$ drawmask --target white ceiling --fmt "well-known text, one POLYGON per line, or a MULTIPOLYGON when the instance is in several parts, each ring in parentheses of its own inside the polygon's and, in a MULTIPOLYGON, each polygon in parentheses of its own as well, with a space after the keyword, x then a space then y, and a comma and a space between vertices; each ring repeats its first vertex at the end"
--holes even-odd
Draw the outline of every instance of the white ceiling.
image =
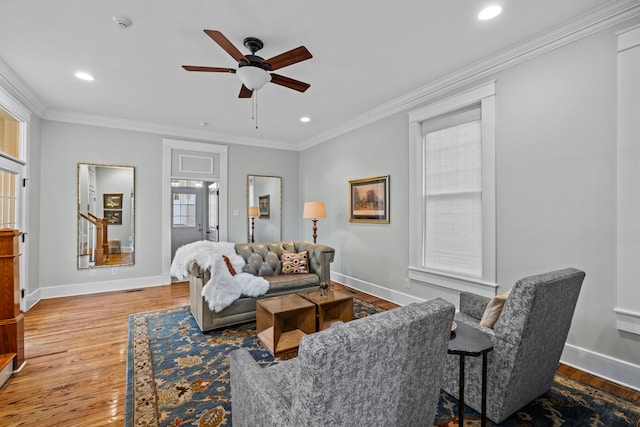
POLYGON ((597 22, 637 8, 639 1, 567 0, 384 0, 228 0, 121 0, 99 1, 75 0, 0 0, 0 78, 11 80, 13 86, 44 118, 119 126, 127 128, 157 129, 159 133, 197 136, 216 140, 295 148, 315 140, 378 107, 389 104, 470 65, 497 62, 524 45, 597 22), (304 94, 270 83, 258 93, 258 130, 252 120, 251 99, 237 99, 241 83, 234 74, 184 72, 182 64, 238 68, 234 60, 205 34, 202 29, 220 30, 244 54, 243 38, 250 36, 259 37, 266 45, 258 54, 266 59, 304 44, 314 58, 276 71, 280 74, 312 84, 304 94), (490 3, 503 5, 503 13, 492 21, 477 21, 478 10, 490 3), (95 82, 84 82, 73 77, 79 69, 95 75, 95 82), (121 30, 111 18, 116 15, 128 18, 133 25, 121 30), (313 120, 305 125, 298 121, 301 115, 309 115, 313 120))

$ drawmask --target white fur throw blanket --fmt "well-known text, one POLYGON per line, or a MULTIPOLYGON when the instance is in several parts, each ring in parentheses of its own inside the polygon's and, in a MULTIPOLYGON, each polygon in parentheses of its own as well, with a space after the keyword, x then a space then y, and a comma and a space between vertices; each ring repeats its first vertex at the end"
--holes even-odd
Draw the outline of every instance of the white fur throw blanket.
POLYGON ((269 290, 269 283, 263 278, 241 271, 245 264, 244 259, 235 252, 235 244, 228 242, 197 241, 178 248, 174 257, 170 271, 171 275, 180 280, 186 280, 188 276, 188 265, 193 260, 204 270, 210 269, 211 279, 203 286, 202 295, 208 303, 210 309, 215 312, 220 312, 242 296, 255 297, 263 295, 269 290), (232 276, 222 256, 227 256, 237 274, 232 276))

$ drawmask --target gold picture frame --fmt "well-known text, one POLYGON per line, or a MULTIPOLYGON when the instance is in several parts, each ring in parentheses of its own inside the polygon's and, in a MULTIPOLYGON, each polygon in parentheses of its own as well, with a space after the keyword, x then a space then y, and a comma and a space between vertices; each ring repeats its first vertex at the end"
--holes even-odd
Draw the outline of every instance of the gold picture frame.
POLYGON ((390 223, 389 206, 390 195, 389 186, 389 175, 370 178, 354 180, 349 181, 349 205, 350 209, 349 222, 378 223, 390 223))
POLYGON ((123 193, 104 193, 103 196, 103 205, 104 209, 108 210, 121 209, 123 208, 123 193))
POLYGON ((270 195, 264 195, 258 197, 259 201, 259 211, 260 215, 259 218, 268 219, 270 218, 270 195))
POLYGON ((104 216, 107 220, 108 225, 122 225, 122 210, 104 210, 104 216))

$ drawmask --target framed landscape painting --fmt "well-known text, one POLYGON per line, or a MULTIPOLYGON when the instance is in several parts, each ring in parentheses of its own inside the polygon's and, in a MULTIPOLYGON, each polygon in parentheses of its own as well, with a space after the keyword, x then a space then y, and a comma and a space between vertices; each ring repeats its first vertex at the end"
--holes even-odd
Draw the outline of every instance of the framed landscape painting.
POLYGON ((103 196, 103 201, 104 209, 122 209, 123 205, 123 193, 104 193, 103 196))
POLYGON ((389 175, 371 178, 354 180, 349 181, 349 190, 350 222, 390 223, 389 210, 389 175))
POLYGON ((122 223, 122 210, 104 210, 104 216, 107 220, 108 225, 121 225, 122 223))
POLYGON ((264 218, 266 219, 270 218, 270 195, 262 195, 264 196, 259 196, 259 206, 260 218, 264 218))

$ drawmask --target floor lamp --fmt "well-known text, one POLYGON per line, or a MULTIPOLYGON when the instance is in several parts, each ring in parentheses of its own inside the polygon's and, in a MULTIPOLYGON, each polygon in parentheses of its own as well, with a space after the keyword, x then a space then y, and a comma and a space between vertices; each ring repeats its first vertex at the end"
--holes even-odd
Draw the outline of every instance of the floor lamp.
POLYGON ((317 233, 317 224, 318 218, 326 218, 326 212, 324 202, 313 201, 311 202, 305 202, 304 207, 303 214, 303 218, 311 218, 313 223, 313 243, 316 243, 317 233))
POLYGON ((248 215, 251 219, 251 243, 255 242, 254 241, 255 218, 260 216, 259 208, 256 206, 250 206, 248 209, 248 215))

